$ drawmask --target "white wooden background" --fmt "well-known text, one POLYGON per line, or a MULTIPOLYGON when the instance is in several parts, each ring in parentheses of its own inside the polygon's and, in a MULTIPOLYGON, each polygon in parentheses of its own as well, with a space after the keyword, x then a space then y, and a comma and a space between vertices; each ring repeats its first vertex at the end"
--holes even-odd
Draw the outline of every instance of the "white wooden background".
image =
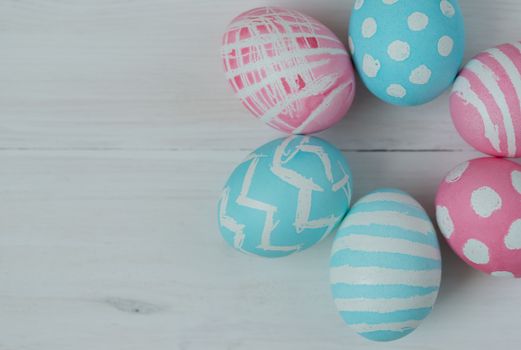
MULTIPOLYGON (((0 0, 0 350, 237 349, 519 349, 521 316, 521 282, 492 279, 470 269, 444 246, 444 276, 439 302, 423 326, 403 341, 382 347, 363 340, 346 328, 337 314, 330 297, 327 266, 331 239, 307 252, 282 260, 271 261, 246 257, 228 248, 219 236, 216 223, 216 202, 222 185, 237 162, 251 150, 280 135, 249 116, 227 88, 221 69, 219 51, 221 33, 229 20, 242 11, 262 4, 292 7, 320 19, 345 40, 352 0, 219 0, 0 0)), ((357 197, 379 186, 398 186, 416 195, 432 214, 437 183, 447 171, 460 162, 478 156, 455 133, 448 113, 447 94, 427 106, 405 109, 382 104, 360 87, 351 115, 337 127, 320 135, 344 150, 354 171, 357 197)), ((460 0, 467 24, 467 58, 495 44, 520 38, 520 0, 460 0)))

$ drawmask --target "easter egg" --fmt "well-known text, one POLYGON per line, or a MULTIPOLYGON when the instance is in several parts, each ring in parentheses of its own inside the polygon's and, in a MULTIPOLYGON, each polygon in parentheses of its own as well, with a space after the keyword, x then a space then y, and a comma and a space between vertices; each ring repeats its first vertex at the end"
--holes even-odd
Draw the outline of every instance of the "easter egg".
POLYGON ((245 12, 233 20, 223 36, 222 55, 226 77, 230 85, 245 107, 255 116, 271 126, 286 133, 299 134, 309 134, 324 130, 341 120, 346 114, 352 103, 355 92, 354 70, 346 49, 336 36, 326 27, 318 21, 308 16, 293 10, 273 7, 262 7, 245 12))
POLYGON ((371 92, 382 100, 395 105, 408 106, 424 104, 436 98, 453 83, 463 59, 464 49, 464 26, 462 14, 457 0, 356 0, 352 13, 349 30, 349 43, 356 67, 364 83, 371 92))
POLYGON ((230 245, 242 252, 269 258, 283 257, 309 248, 316 244, 337 228, 347 212, 350 205, 352 186, 350 169, 342 153, 329 143, 318 138, 303 136, 293 136, 268 143, 252 153, 235 169, 224 187, 218 207, 218 220, 222 236, 230 245))
POLYGON ((440 185, 436 200, 436 214, 438 223, 443 234, 454 251, 468 264, 478 270, 494 276, 505 277, 521 277, 521 165, 503 159, 493 158, 482 158, 460 164, 450 172, 440 185))
POLYGON ((430 313, 436 300, 441 280, 441 258, 437 237, 431 221, 422 206, 407 193, 393 189, 382 189, 373 192, 364 197, 355 204, 343 222, 335 239, 330 260, 330 278, 333 298, 343 320, 354 330, 362 336, 372 341, 393 341, 410 334, 430 313))
POLYGON ((465 140, 476 149, 487 154, 502 157, 521 157, 521 43, 515 42, 510 44, 504 44, 481 53, 471 60, 464 68, 456 80, 451 96, 450 103, 451 116, 458 131, 465 140))

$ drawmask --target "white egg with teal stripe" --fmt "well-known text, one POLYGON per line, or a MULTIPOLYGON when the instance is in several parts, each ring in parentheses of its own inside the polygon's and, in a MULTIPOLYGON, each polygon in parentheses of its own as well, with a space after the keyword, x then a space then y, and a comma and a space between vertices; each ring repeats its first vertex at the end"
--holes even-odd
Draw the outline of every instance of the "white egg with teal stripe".
POLYGON ((376 341, 392 341, 403 337, 415 330, 430 313, 436 300, 441 280, 441 257, 438 241, 432 222, 420 204, 410 195, 402 191, 394 189, 381 189, 371 193, 357 202, 344 220, 335 239, 330 259, 330 278, 333 297, 340 315, 349 326, 365 338, 376 341))

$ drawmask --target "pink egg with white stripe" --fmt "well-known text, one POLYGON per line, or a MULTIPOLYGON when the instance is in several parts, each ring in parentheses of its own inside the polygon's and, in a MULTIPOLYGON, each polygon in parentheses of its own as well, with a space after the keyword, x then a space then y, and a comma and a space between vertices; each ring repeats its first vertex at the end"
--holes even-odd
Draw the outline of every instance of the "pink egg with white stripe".
POLYGON ((521 157, 521 43, 514 42, 509 44, 504 44, 480 53, 467 64, 460 74, 455 83, 451 96, 451 103, 450 107, 453 120, 457 129, 463 138, 476 149, 484 153, 501 157, 521 157))
POLYGON ((349 55, 340 40, 326 27, 315 19, 294 10, 272 7, 262 7, 245 12, 233 20, 223 36, 222 55, 227 80, 246 108, 257 117, 269 125, 286 133, 301 134, 309 134, 327 129, 344 117, 352 104, 355 92, 354 70, 349 55))
POLYGON ((436 200, 436 215, 438 223, 443 234, 454 251, 466 262, 473 267, 483 272, 499 277, 512 277, 521 278, 521 165, 511 161, 497 158, 481 158, 461 164, 452 170, 442 182, 439 188, 436 200))

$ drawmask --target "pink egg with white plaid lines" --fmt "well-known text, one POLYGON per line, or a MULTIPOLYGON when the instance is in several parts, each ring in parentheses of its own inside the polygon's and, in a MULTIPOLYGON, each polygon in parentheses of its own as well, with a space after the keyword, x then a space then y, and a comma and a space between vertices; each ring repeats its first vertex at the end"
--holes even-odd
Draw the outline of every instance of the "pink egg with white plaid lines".
POLYGON ((480 53, 466 65, 456 80, 451 96, 451 103, 450 107, 453 120, 457 129, 463 138, 476 149, 484 153, 501 157, 521 157, 521 43, 516 42, 508 44, 504 44, 480 53))
POLYGON ((508 160, 496 158, 482 158, 460 164, 449 173, 440 185, 436 200, 436 215, 439 226, 443 234, 454 251, 468 264, 478 270, 499 277, 511 277, 521 278, 521 165, 508 160))
POLYGON ((286 133, 301 134, 310 134, 327 129, 344 117, 352 104, 355 92, 355 83, 354 72, 350 57, 341 41, 327 28, 315 19, 294 10, 271 7, 262 7, 245 12, 232 21, 223 37, 222 56, 227 80, 246 108, 257 117, 269 125, 286 133))

